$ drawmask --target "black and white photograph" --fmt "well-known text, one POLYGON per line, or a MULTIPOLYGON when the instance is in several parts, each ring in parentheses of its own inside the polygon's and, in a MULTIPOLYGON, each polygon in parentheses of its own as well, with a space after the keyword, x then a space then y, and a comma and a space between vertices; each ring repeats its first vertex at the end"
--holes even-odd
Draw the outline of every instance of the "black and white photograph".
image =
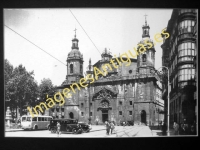
POLYGON ((197 84, 198 78, 197 70, 198 40, 198 9, 186 8, 90 8, 3 8, 3 15, 4 87, 4 137, 69 138, 104 138, 177 137, 198 136, 198 88, 197 84))

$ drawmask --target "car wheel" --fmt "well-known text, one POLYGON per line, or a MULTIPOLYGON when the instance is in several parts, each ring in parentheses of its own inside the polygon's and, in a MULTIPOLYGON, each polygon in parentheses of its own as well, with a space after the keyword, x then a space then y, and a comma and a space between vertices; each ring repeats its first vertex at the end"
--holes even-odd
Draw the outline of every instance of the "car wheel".
POLYGON ((36 124, 34 127, 34 130, 38 130, 38 126, 36 124))
POLYGON ((76 134, 77 130, 75 128, 72 130, 73 134, 76 134))
POLYGON ((83 133, 87 133, 88 131, 88 129, 83 129, 83 131, 82 129, 83 133))
POLYGON ((52 127, 51 132, 52 133, 54 133, 54 129, 52 127))

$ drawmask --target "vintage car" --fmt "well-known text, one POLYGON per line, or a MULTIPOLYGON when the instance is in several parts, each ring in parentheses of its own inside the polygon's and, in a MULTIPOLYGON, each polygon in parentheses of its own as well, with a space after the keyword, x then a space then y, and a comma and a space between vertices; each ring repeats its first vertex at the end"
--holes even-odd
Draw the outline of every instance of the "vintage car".
POLYGON ((132 121, 120 121, 120 125, 123 126, 123 122, 125 122, 125 126, 133 126, 134 124, 134 122, 132 121))
POLYGON ((78 122, 78 123, 82 129, 84 133, 90 132, 89 131, 93 128, 91 126, 86 123, 82 122, 78 122))
POLYGON ((78 133, 82 133, 82 129, 80 125, 78 124, 78 120, 76 119, 54 119, 50 121, 50 124, 49 129, 51 132, 52 133, 56 133, 57 129, 57 122, 59 122, 61 126, 60 131, 63 133, 68 132, 76 134, 78 133))

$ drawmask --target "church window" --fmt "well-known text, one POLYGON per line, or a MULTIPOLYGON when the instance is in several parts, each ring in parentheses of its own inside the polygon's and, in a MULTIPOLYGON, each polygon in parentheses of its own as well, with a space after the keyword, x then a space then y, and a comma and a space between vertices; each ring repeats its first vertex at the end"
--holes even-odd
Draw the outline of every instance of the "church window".
POLYGON ((132 70, 129 70, 130 75, 132 72, 132 70))
POLYGON ((90 103, 90 106, 92 106, 92 103, 90 103))
POLYGON ((132 115, 132 111, 129 111, 129 115, 132 115))
POLYGON ((147 30, 144 30, 145 36, 147 34, 147 30))
POLYGON ((84 112, 81 112, 81 116, 84 116, 84 112))
POLYGON ((70 64, 70 73, 73 73, 73 64, 70 64))
POLYGON ((146 62, 146 54, 143 54, 142 57, 143 62, 146 62))
POLYGON ((82 102, 81 105, 82 109, 84 105, 83 104, 82 102))
POLYGON ((92 116, 92 112, 90 112, 90 116, 92 116))
POLYGON ((130 105, 132 105, 132 101, 130 101, 130 105))
POLYGON ((122 105, 122 101, 119 101, 119 105, 122 105))
POLYGON ((119 111, 119 115, 122 115, 122 111, 119 111))

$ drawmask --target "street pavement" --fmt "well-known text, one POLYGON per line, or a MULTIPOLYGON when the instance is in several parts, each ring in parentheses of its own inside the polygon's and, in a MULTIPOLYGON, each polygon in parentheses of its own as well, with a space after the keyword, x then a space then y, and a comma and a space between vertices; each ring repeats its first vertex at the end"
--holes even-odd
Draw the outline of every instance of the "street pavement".
MULTIPOLYGON (((115 126, 115 129, 114 134, 112 134, 106 135, 106 131, 105 126, 101 125, 95 126, 97 125, 93 125, 92 128, 92 130, 88 133, 77 134, 67 133, 63 133, 58 137, 63 138, 68 137, 68 138, 72 137, 70 138, 88 137, 86 138, 95 137, 101 137, 112 138, 116 137, 120 138, 127 137, 155 137, 162 136, 162 134, 161 130, 157 129, 152 130, 148 127, 150 126, 139 125, 129 126, 122 127, 124 126, 115 126)), ((48 130, 47 130, 27 131, 18 129, 12 130, 11 129, 9 130, 7 129, 5 133, 5 137, 45 137, 54 138, 59 136, 57 134, 53 133, 52 133, 48 130), (13 132, 14 131, 16 132, 13 132)), ((174 135, 172 131, 170 135, 174 135)))

